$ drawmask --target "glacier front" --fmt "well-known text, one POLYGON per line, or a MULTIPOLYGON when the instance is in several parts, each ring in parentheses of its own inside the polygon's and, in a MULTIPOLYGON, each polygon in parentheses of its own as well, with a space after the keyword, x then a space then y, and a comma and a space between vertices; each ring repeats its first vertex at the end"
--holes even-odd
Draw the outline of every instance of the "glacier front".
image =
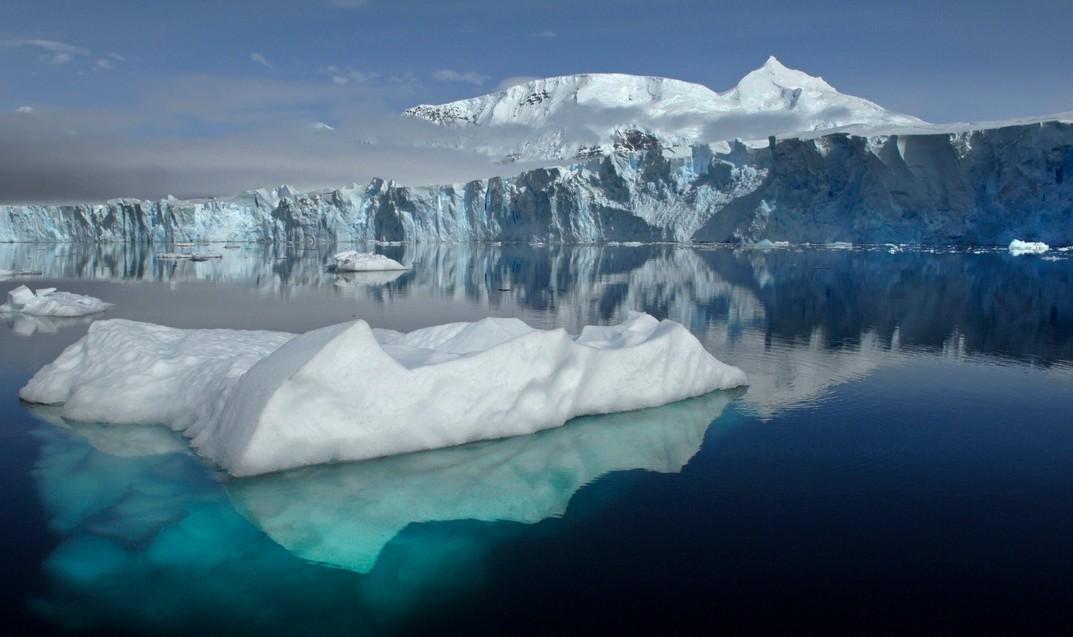
POLYGON ((361 320, 314 330, 302 335, 231 330, 184 330, 123 320, 101 321, 91 324, 88 335, 65 350, 57 360, 41 369, 20 391, 20 398, 38 404, 63 404, 61 416, 69 420, 125 424, 162 423, 185 433, 199 453, 237 477, 337 461, 360 460, 525 434, 560 426, 573 417, 647 408, 746 384, 745 373, 714 358, 687 329, 674 322, 636 313, 619 325, 607 327, 587 326, 575 337, 562 330, 535 330, 520 320, 491 318, 473 323, 453 323, 405 333, 373 329, 361 320), (174 392, 177 385, 190 391, 174 392))
POLYGON ((1073 116, 1049 120, 975 129, 911 128, 882 135, 839 133, 774 140, 764 145, 730 142, 614 153, 567 166, 535 169, 515 175, 440 186, 408 187, 375 178, 369 185, 299 194, 288 188, 253 191, 231 199, 141 201, 124 199, 103 204, 0 206, 0 242, 272 242, 305 245, 332 242, 510 241, 552 243, 589 243, 606 241, 755 242, 759 241, 946 244, 1007 246, 1014 238, 1067 246, 1073 241, 1073 116))

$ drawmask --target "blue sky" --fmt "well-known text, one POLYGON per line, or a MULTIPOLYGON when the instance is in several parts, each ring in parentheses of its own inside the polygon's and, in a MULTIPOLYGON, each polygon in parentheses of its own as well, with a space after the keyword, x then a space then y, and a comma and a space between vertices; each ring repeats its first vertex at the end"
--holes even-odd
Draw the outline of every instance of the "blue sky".
POLYGON ((715 2, 618 0, 612 3, 581 0, 424 2, 409 0, 270 0, 255 2, 206 2, 5 0, 0 16, 0 107, 11 109, 22 105, 104 107, 128 104, 168 80, 204 75, 253 81, 321 84, 330 93, 332 78, 352 84, 318 100, 326 105, 360 92, 362 101, 398 109, 415 102, 438 102, 477 94, 512 76, 543 76, 589 71, 613 71, 674 77, 725 90, 772 53, 790 66, 823 76, 839 89, 933 121, 988 119, 1073 110, 1073 69, 1067 53, 1073 25, 1073 4, 1066 0, 1003 2, 715 2), (74 50, 57 51, 30 44, 33 40, 63 43, 74 50))
POLYGON ((266 131, 290 121, 341 122, 387 116, 415 103, 435 103, 488 92, 511 78, 608 71, 668 76, 726 90, 773 53, 786 65, 823 77, 838 89, 935 122, 997 119, 1073 110, 1073 72, 1068 53, 1073 14, 1071 0, 979 2, 746 2, 553 0, 430 2, 411 0, 298 0, 161 2, 150 0, 4 0, 0 9, 0 115, 21 109, 54 116, 49 125, 70 124, 71 135, 91 129, 100 137, 123 135, 142 142, 156 138, 204 139, 266 131))

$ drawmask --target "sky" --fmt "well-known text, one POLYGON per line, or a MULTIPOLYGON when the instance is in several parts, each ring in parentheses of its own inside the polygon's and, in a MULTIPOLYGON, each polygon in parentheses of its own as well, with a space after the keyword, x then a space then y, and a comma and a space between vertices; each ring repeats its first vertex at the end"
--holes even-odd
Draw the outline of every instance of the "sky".
POLYGON ((618 72, 673 77, 725 91, 772 54, 791 67, 822 76, 839 90, 933 122, 992 120, 1073 110, 1073 68, 1068 59, 1069 34, 1073 31, 1073 4, 1068 0, 887 2, 719 1, 472 0, 437 2, 407 0, 261 0, 163 2, 151 0, 4 0, 0 5, 0 202, 93 199, 124 195, 141 196, 221 194, 287 181, 306 187, 364 181, 371 175, 401 176, 414 183, 479 177, 495 169, 481 159, 434 151, 415 153, 401 140, 395 153, 354 150, 370 134, 408 140, 433 132, 399 123, 397 113, 407 106, 472 97, 524 78, 587 72, 618 72), (329 137, 318 122, 348 133, 329 137))

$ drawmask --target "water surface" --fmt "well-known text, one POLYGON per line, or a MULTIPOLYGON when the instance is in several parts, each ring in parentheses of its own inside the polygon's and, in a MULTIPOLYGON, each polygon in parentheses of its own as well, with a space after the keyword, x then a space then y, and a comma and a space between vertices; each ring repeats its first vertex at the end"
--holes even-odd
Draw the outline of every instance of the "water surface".
POLYGON ((1073 261, 981 253, 811 249, 759 251, 663 246, 380 246, 378 250, 413 267, 408 273, 333 275, 322 267, 331 251, 245 246, 211 262, 167 261, 134 246, 0 246, 0 269, 35 273, 0 282, 0 291, 21 283, 91 294, 117 305, 106 315, 180 326, 302 331, 360 316, 375 326, 407 330, 447 321, 511 315, 545 328, 616 322, 635 309, 684 323, 717 356, 746 370, 751 386, 651 410, 581 419, 553 432, 444 450, 238 480, 227 479, 189 453, 183 439, 163 429, 63 422, 54 410, 21 406, 15 393, 32 373, 85 333, 88 320, 9 319, 0 328, 0 426, 7 568, 0 582, 15 633, 130 633, 367 634, 741 631, 962 631, 1062 633, 1073 627, 1073 276, 1073 261))

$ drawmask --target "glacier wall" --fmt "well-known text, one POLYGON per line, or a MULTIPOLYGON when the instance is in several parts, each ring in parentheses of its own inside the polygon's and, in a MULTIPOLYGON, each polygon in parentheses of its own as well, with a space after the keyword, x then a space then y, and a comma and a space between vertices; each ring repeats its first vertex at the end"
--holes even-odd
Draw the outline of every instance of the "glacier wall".
POLYGON ((542 168, 515 175, 441 186, 405 187, 376 178, 369 185, 299 194, 287 188, 253 191, 234 198, 199 200, 113 200, 103 204, 0 206, 0 242, 107 242, 244 241, 310 244, 359 241, 504 241, 578 243, 611 241, 748 242, 764 239, 820 243, 826 242, 1002 245, 1014 238, 1073 244, 1073 124, 1054 121, 980 130, 934 134, 864 136, 833 134, 807 139, 774 140, 765 148, 737 142, 609 155, 566 167, 542 168))

